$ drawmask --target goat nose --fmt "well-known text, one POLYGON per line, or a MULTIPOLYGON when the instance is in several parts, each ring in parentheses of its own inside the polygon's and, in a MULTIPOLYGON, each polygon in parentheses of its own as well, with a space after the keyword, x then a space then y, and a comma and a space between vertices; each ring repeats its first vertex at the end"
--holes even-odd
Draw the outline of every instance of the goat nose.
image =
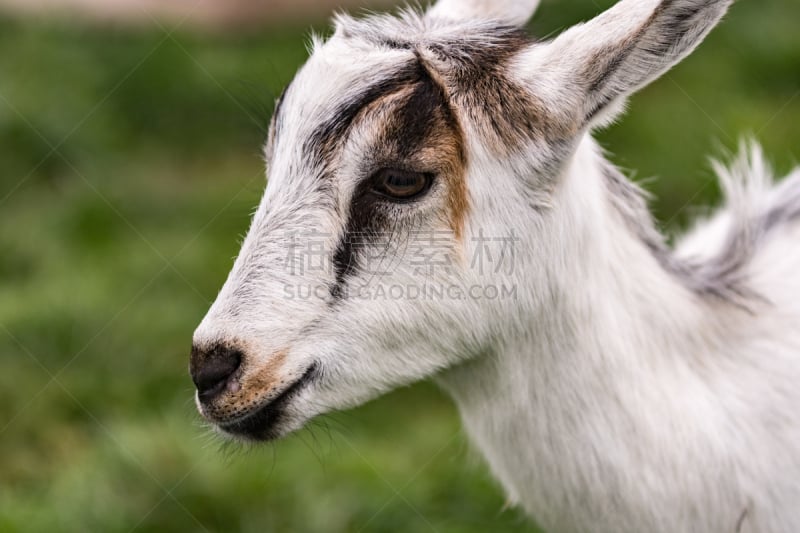
POLYGON ((208 349, 203 349, 193 345, 190 361, 190 374, 197 389, 200 400, 204 402, 208 402, 220 394, 225 388, 231 377, 241 365, 242 355, 241 351, 227 346, 216 345, 208 349))

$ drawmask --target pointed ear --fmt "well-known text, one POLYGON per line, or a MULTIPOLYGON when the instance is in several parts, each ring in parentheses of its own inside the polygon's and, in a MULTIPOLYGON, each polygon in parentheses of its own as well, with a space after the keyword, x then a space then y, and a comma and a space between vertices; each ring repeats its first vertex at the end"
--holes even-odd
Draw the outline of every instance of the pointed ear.
POLYGON ((608 123, 623 109, 625 98, 660 76, 690 53, 719 21, 734 0, 622 0, 610 9, 587 23, 572 27, 550 43, 535 45, 519 58, 518 68, 525 72, 522 77, 546 106, 575 129, 608 123))
POLYGON ((428 17, 452 20, 469 20, 484 21, 489 20, 498 22, 505 25, 520 27, 526 24, 533 15, 539 4, 539 0, 439 0, 428 12, 428 17))

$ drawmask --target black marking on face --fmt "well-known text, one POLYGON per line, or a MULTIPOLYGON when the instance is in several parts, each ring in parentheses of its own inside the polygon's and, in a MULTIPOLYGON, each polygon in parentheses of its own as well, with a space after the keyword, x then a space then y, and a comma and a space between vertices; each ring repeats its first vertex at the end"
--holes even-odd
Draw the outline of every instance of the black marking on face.
MULTIPOLYGON (((383 83, 367 91, 368 98, 359 99, 360 108, 354 103, 346 107, 346 112, 353 120, 363 108, 379 98, 401 90, 408 90, 409 94, 401 107, 382 124, 381 138, 382 146, 380 157, 385 160, 377 166, 385 166, 412 171, 426 171, 430 169, 405 168, 425 144, 435 138, 438 133, 458 131, 456 118, 449 106, 445 91, 431 77, 421 63, 418 61, 402 73, 402 77, 389 83, 383 83), (379 92, 382 87, 388 87, 394 91, 379 92)), ((391 220, 392 208, 387 205, 387 199, 373 191, 373 183, 371 174, 356 186, 350 205, 345 229, 333 257, 335 281, 330 293, 336 299, 342 298, 345 281, 358 267, 358 251, 371 244, 375 237, 384 233, 393 233, 398 220, 391 220)), ((326 134, 345 128, 346 121, 342 120, 324 130, 326 134)))
POLYGON ((306 153, 312 154, 314 163, 329 171, 331 166, 334 153, 339 144, 345 137, 359 114, 368 106, 383 96, 394 93, 419 80, 419 67, 411 62, 404 66, 393 76, 379 82, 365 90, 362 94, 344 103, 333 113, 333 117, 319 126, 304 146, 306 153))

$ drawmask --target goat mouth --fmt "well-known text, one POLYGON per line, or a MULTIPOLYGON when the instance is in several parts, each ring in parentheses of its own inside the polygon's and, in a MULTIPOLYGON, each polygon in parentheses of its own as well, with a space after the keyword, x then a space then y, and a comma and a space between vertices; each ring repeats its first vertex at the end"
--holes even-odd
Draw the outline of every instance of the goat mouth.
POLYGON ((267 441, 276 439, 282 435, 280 428, 281 423, 286 417, 285 408, 292 398, 311 383, 317 374, 317 366, 315 362, 304 372, 302 376, 271 401, 251 412, 243 418, 227 424, 218 424, 221 430, 231 435, 253 441, 267 441))

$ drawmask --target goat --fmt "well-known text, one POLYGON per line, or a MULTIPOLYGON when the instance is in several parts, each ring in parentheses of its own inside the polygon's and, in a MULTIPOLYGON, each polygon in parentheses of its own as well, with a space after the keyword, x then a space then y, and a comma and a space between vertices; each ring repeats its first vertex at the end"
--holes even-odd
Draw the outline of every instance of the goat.
POLYGON ((521 31, 538 1, 440 0, 429 11, 335 19, 335 32, 326 42, 315 38, 310 58, 277 102, 265 150, 269 183, 229 277, 194 335, 190 366, 200 412, 224 434, 260 442, 285 436, 319 414, 360 404, 392 388, 432 376, 454 397, 469 435, 512 500, 550 532, 800 532, 800 327, 800 169, 776 186, 758 146, 747 145, 731 168, 717 167, 727 199, 724 207, 670 248, 657 230, 640 190, 604 158, 590 132, 620 115, 626 98, 689 54, 723 16, 733 0, 622 0, 601 15, 546 42, 534 42, 521 31))

